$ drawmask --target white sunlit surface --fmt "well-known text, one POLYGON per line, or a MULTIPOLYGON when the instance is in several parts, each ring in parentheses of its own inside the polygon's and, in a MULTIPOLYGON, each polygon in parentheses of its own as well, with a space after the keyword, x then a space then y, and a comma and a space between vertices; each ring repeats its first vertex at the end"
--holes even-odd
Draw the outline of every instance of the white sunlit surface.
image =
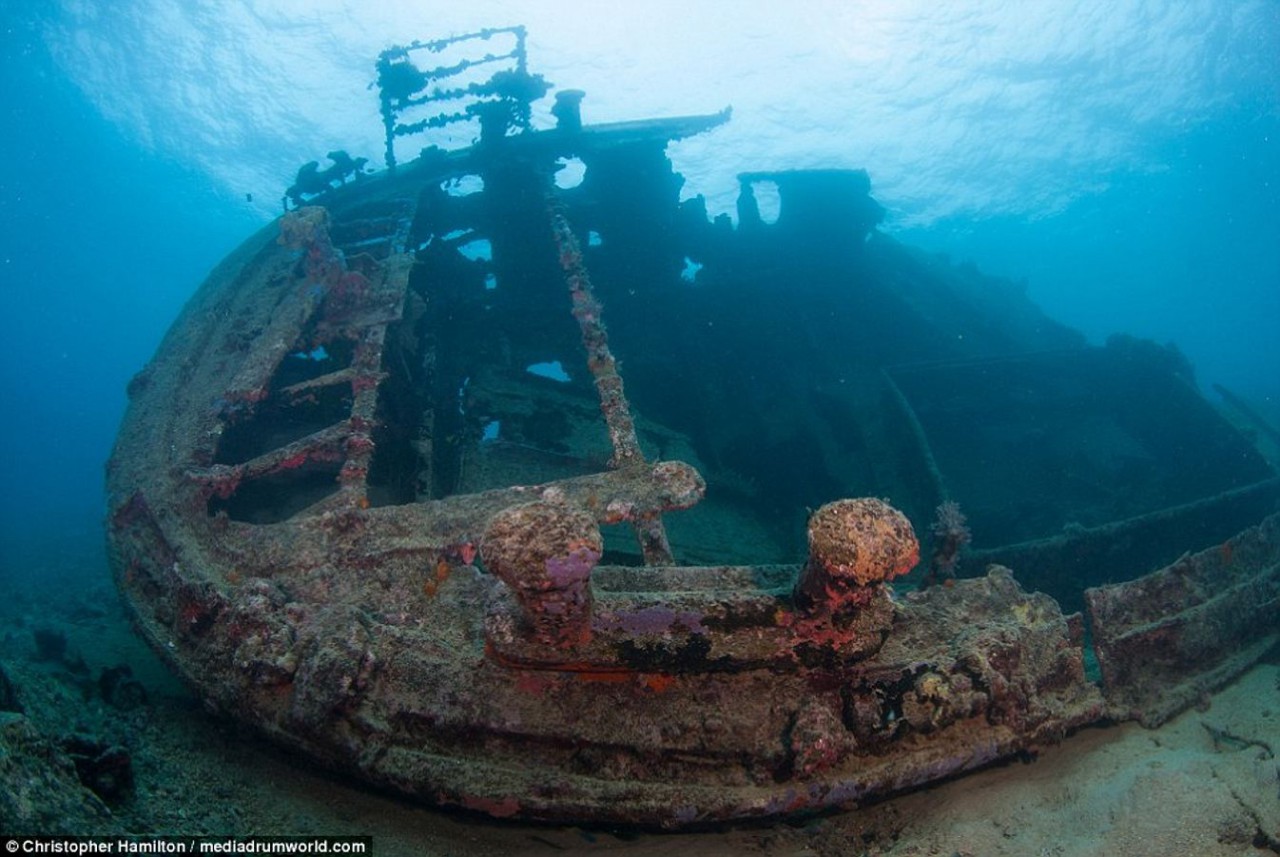
MULTIPOLYGON (((383 143, 372 62, 388 46, 511 24, 528 25, 530 69, 559 87, 584 89, 583 116, 587 123, 735 109, 728 126, 671 147, 673 161, 686 178, 685 195, 705 194, 713 212, 732 210, 738 171, 812 167, 866 167, 876 194, 898 224, 923 225, 948 216, 1050 216, 1081 196, 1105 191, 1112 171, 1160 171, 1157 145, 1249 92, 1275 109, 1277 6, 1268 0, 1008 0, 999 3, 898 0, 778 3, 773 0, 601 0, 574 2, 367 3, 350 0, 116 0, 62 0, 47 26, 47 39, 60 64, 106 114, 146 147, 204 171, 235 197, 251 192, 267 217, 298 166, 337 147, 382 164, 383 143)), ((535 126, 550 127, 550 96, 535 106, 535 126)), ((401 140, 398 150, 407 159, 422 145, 401 140)))
MULTIPOLYGON (((54 59, 100 111, 147 152, 207 176, 228 203, 266 220, 281 212, 281 196, 301 165, 341 148, 381 169, 385 150, 373 64, 386 47, 516 24, 527 25, 529 68, 561 89, 582 89, 586 124, 734 110, 729 124, 669 147, 685 196, 705 195, 711 214, 735 213, 738 172, 801 168, 866 168, 887 215, 881 229, 918 247, 977 262, 988 273, 1026 280, 1029 294, 1047 313, 1099 343, 1118 331, 1180 345, 1192 360, 1202 383, 1220 380, 1274 398, 1280 316, 1280 59, 1280 3, 1275 0, 573 0, 366 3, 343 0, 51 0, 40 22, 54 59)), ((397 140, 397 158, 407 162, 425 145, 466 146, 479 129, 453 125, 448 132, 397 140)), ((533 127, 551 128, 554 91, 533 106, 533 127)), ((468 48, 506 52, 513 40, 498 35, 468 48)), ((757 200, 766 216, 772 202, 766 182, 756 182, 757 200)), ((447 189, 456 194, 478 189, 475 182, 447 189)), ((414 58, 428 68, 434 55, 419 51, 414 58)), ((464 56, 451 50, 441 65, 464 56)))

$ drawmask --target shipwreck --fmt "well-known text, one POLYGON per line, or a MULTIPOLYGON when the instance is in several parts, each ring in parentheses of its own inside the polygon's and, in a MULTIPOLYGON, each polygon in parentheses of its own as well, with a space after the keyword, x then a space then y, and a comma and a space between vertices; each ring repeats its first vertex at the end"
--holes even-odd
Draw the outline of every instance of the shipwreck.
POLYGON ((1121 336, 1099 348, 1041 313, 1016 285, 905 247, 875 229, 883 214, 861 170, 742 172, 737 224, 682 195, 666 146, 730 122, 730 112, 609 124, 584 124, 582 92, 557 92, 554 128, 532 129, 531 106, 550 86, 528 70, 521 27, 392 48, 377 63, 389 169, 372 174, 341 152, 328 173, 310 164, 283 214, 214 269, 129 390, 131 403, 108 468, 108 530, 114 573, 142 633, 208 703, 326 766, 423 800, 504 817, 680 826, 844 807, 1025 753, 1107 718, 1159 723, 1247 668, 1276 643, 1280 586, 1280 485, 1265 430, 1246 431, 1198 393, 1185 360, 1173 349, 1121 336), (398 161, 397 145, 418 132, 476 119, 481 131, 473 145, 398 161), (781 199, 777 218, 763 217, 756 199, 766 186, 781 199))

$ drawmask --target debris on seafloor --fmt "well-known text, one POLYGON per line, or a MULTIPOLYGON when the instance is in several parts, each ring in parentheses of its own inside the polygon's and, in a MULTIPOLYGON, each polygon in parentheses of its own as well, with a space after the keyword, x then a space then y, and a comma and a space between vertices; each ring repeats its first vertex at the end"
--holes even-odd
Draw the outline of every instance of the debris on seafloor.
POLYGON ((1252 747, 1260 748, 1266 754, 1266 758, 1275 759, 1275 751, 1267 741, 1239 736, 1224 728, 1212 725, 1202 721, 1202 725, 1209 734, 1216 748, 1226 748, 1236 750, 1243 750, 1252 747))

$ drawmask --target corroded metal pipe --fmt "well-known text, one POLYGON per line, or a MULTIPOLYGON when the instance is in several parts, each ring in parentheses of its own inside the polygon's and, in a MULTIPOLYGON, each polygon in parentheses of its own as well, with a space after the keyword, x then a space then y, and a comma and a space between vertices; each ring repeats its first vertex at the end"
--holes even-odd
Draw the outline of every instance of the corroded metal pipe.
MULTIPOLYGON (((616 362, 609 347, 606 329, 601 318, 602 306, 595 296, 578 241, 553 190, 548 188, 546 194, 547 208, 560 261, 572 299, 572 313, 580 328, 589 370, 594 378, 608 432, 614 452, 610 464, 615 469, 626 470, 645 466, 645 461, 616 362)), ((641 510, 632 519, 646 565, 670 564, 673 558, 660 512, 656 510, 641 510)))

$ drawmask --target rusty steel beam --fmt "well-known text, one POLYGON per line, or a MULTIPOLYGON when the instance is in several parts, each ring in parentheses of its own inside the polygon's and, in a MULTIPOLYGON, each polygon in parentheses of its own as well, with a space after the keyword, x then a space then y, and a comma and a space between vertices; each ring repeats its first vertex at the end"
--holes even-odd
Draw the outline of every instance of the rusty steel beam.
POLYGON ((1219 544, 1194 554, 1186 554, 1167 567, 1131 581, 1087 589, 1085 597, 1108 704, 1114 717, 1137 720, 1150 727, 1158 726, 1248 669, 1280 640, 1280 517, 1279 513, 1219 544))
MULTIPOLYGON (((564 272, 572 301, 572 313, 579 326, 589 368, 599 395, 602 411, 614 452, 610 465, 616 469, 643 468, 645 462, 616 361, 610 349, 606 329, 602 320, 602 306, 596 297, 577 239, 553 190, 547 187, 546 202, 560 265, 564 272)), ((659 509, 640 509, 631 519, 646 565, 672 564, 673 557, 659 509)))

